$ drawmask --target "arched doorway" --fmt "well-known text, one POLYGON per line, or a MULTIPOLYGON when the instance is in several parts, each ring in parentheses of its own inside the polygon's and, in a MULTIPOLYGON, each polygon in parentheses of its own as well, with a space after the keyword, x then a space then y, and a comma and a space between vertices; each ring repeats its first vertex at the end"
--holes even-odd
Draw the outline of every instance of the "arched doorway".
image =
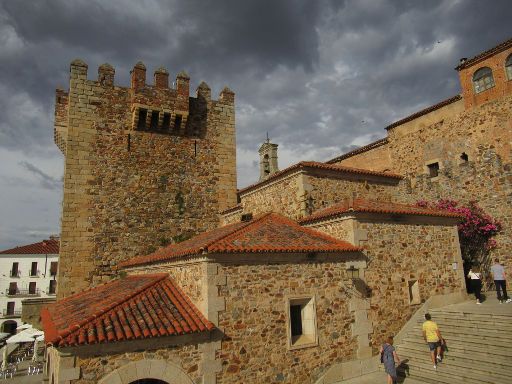
POLYGON ((9 333, 13 335, 16 334, 17 322, 13 320, 6 320, 2 325, 2 329, 1 331, 5 333, 9 333))
POLYGON ((109 384, 113 382, 121 384, 167 384, 171 383, 190 384, 194 384, 194 382, 182 368, 169 361, 152 359, 145 359, 134 362, 131 362, 116 369, 99 380, 97 384, 109 384))

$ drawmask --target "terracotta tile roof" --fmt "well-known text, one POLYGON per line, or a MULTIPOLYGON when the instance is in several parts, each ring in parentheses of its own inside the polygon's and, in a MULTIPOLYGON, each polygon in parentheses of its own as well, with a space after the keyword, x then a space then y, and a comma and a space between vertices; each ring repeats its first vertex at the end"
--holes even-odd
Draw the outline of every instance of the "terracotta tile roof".
POLYGON ((459 71, 462 69, 469 67, 476 63, 485 59, 493 55, 501 52, 511 47, 512 47, 512 38, 501 43, 496 46, 477 55, 465 61, 456 67, 455 69, 459 71))
POLYGON ((45 240, 40 242, 32 244, 21 246, 6 250, 0 252, 0 254, 59 254, 59 240, 53 239, 45 240))
POLYGON ((391 173, 375 171, 329 164, 320 162, 304 161, 293 165, 285 169, 275 173, 267 179, 244 188, 237 192, 241 194, 274 181, 279 178, 298 170, 304 170, 308 171, 313 170, 325 170, 337 172, 341 174, 353 174, 373 176, 377 176, 392 179, 402 179, 403 176, 391 173))
POLYGON ((462 99, 462 95, 456 95, 456 96, 449 98, 429 107, 419 111, 404 118, 385 127, 386 131, 396 127, 413 120, 423 115, 425 115, 443 107, 450 104, 462 99))
POLYGON ((200 255, 206 253, 260 253, 277 252, 281 253, 288 252, 347 252, 361 250, 359 248, 316 231, 302 227, 293 221, 275 213, 268 213, 250 221, 235 223, 206 232, 181 243, 170 245, 150 255, 137 257, 120 264, 120 267, 130 267, 161 262, 189 255, 200 255))
POLYGON ((213 329, 214 325, 205 318, 167 274, 136 275, 113 281, 58 301, 41 312, 42 321, 46 342, 59 346, 68 346, 103 343, 205 332, 213 329))
POLYGON ((345 214, 348 212, 364 212, 385 214, 408 215, 457 218, 462 218, 459 214, 454 213, 443 210, 439 210, 419 207, 412 205, 388 202, 372 201, 361 199, 355 199, 352 204, 347 201, 317 211, 311 215, 299 221, 299 224, 307 224, 345 214))
POLYGON ((342 160, 353 156, 358 154, 363 153, 372 149, 379 147, 388 143, 388 139, 387 138, 383 138, 381 139, 376 141, 356 149, 339 156, 332 159, 326 162, 328 164, 336 163, 342 160))

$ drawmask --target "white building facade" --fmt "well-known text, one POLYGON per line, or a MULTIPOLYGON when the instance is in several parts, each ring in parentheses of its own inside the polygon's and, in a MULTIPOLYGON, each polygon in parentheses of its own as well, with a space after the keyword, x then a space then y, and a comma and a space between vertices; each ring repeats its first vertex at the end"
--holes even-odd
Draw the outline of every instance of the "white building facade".
POLYGON ((44 240, 40 242, 2 251, 0 253, 0 332, 15 333, 16 326, 21 325, 22 301, 29 299, 35 299, 55 297, 57 284, 56 280, 58 267, 59 241, 58 237, 52 237, 48 240, 44 240))

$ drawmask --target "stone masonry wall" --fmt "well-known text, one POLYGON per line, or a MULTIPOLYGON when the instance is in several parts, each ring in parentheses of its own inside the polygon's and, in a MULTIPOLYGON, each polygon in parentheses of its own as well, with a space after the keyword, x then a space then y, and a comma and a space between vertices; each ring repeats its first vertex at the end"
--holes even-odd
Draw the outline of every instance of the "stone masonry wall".
POLYGON ((273 263, 269 257, 257 264, 222 264, 219 268, 227 278, 225 286, 219 286, 219 295, 225 298, 225 311, 219 311, 219 326, 224 333, 221 350, 218 356, 222 362, 222 372, 218 376, 218 383, 314 383, 328 367, 337 362, 354 359, 357 348, 357 341, 351 332, 351 324, 354 320, 354 313, 349 311, 349 296, 343 286, 350 284, 342 257, 331 254, 307 261, 304 255, 288 255, 289 262, 273 263), (316 302, 317 329, 319 341, 317 346, 291 350, 287 346, 287 297, 300 295, 315 296, 316 302))
POLYGON ((364 274, 364 279, 371 293, 368 317, 373 324, 373 332, 370 336, 374 355, 386 337, 397 333, 417 310, 419 305, 410 304, 409 281, 415 280, 419 282, 419 290, 421 303, 432 296, 465 290, 456 225, 435 225, 419 222, 415 224, 406 221, 398 222, 383 218, 371 220, 347 219, 316 224, 307 226, 338 238, 349 241, 356 245, 364 247, 364 252, 367 258, 367 267, 364 274), (458 270, 453 270, 453 262, 458 262, 458 270), (352 235, 350 230, 352 224, 352 235))
POLYGON ((342 179, 339 174, 325 173, 304 173, 296 174, 283 178, 255 190, 241 194, 241 211, 237 211, 235 216, 231 212, 223 216, 223 223, 230 223, 238 220, 242 213, 251 213, 255 215, 272 211, 286 216, 296 220, 304 217, 318 209, 355 197, 364 197, 384 201, 391 201, 397 188, 405 190, 405 184, 395 179, 387 179, 377 178, 367 175, 347 175, 342 179))
POLYGON ((390 133, 390 145, 392 149, 393 162, 397 171, 408 175, 411 187, 410 193, 403 194, 399 198, 413 203, 419 200, 435 200, 446 198, 458 201, 464 204, 474 200, 489 214, 503 223, 503 230, 497 238, 499 246, 492 254, 498 256, 505 265, 509 274, 512 273, 512 112, 512 96, 507 96, 457 115, 438 123, 407 134, 403 133, 395 138, 395 128, 390 133), (432 178, 428 175, 425 164, 438 161, 440 168, 438 177, 432 178), (468 155, 468 161, 463 161, 460 157, 463 152, 468 155))
POLYGON ((368 222, 359 223, 359 230, 367 231, 367 239, 364 245, 366 249, 365 253, 369 259, 365 277, 366 281, 372 292, 370 303, 369 317, 374 324, 374 330, 371 340, 375 354, 386 336, 397 334, 417 309, 417 305, 410 305, 408 281, 417 280, 422 303, 431 296, 456 292, 465 291, 458 239, 455 226, 424 225, 368 222), (453 270, 453 262, 458 262, 458 270, 453 270))
POLYGON ((71 64, 65 167, 58 297, 63 297, 110 278, 118 262, 136 255, 148 253, 178 235, 196 233, 216 227, 219 222, 218 212, 236 204, 235 142, 234 121, 234 94, 228 89, 223 90, 218 101, 211 100, 209 88, 203 83, 198 90, 198 98, 188 98, 188 77, 184 74, 178 75, 176 89, 167 88, 161 81, 154 86, 145 85, 145 68, 138 64, 132 72, 132 88, 113 86, 113 75, 105 81, 105 66, 100 67, 98 81, 87 80, 87 65, 76 60, 71 64), (181 128, 169 133, 159 129, 149 129, 152 111, 159 111, 159 125, 166 110, 174 118, 177 112, 183 115, 181 128), (149 113, 143 130, 137 130, 138 109, 144 106, 149 113))
POLYGON ((328 178, 326 177, 309 177, 305 188, 309 193, 312 198, 312 206, 310 209, 310 213, 333 204, 342 202, 353 197, 358 197, 372 200, 385 201, 392 201, 396 190, 403 187, 398 180, 394 180, 386 182, 380 182, 373 180, 369 177, 365 179, 362 178, 353 180, 328 178))
POLYGON ((303 202, 303 197, 300 192, 302 190, 303 178, 302 174, 294 174, 287 177, 280 179, 273 183, 261 187, 256 190, 245 193, 241 195, 241 203, 244 213, 251 213, 255 215, 272 211, 294 219, 302 218, 301 209, 303 202))
POLYGON ((391 157, 389 151, 388 145, 382 145, 378 147, 371 150, 356 154, 343 160, 334 164, 357 168, 367 169, 377 171, 392 171, 391 157))

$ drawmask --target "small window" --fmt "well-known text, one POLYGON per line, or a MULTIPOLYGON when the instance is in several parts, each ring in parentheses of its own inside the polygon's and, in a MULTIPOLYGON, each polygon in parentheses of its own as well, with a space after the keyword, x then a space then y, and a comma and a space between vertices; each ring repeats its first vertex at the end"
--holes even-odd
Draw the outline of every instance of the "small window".
POLYGON ((19 277, 19 263, 17 262, 13 262, 11 272, 11 277, 19 277))
POLYGON ((15 282, 10 282, 8 292, 9 295, 16 295, 18 291, 17 283, 15 282))
POLYGON ((175 116, 174 129, 175 131, 179 131, 181 128, 182 121, 182 117, 181 115, 177 115, 175 116))
POLYGON ((288 311, 289 345, 290 349, 300 348, 318 345, 316 326, 316 311, 314 298, 311 297, 307 298, 303 298, 289 299, 287 311, 288 311))
POLYGON ((29 285, 29 294, 36 294, 36 282, 30 282, 29 285))
POLYGON ((47 293, 51 295, 56 293, 56 288, 57 284, 56 280, 50 280, 49 288, 47 293))
POLYGON ((146 124, 147 115, 147 111, 148 110, 140 108, 142 109, 139 109, 138 122, 137 129, 140 130, 145 130, 146 124))
POLYGON ((171 116, 169 113, 164 113, 162 126, 162 130, 167 131, 169 131, 170 130, 170 126, 171 116))
POLYGON ((512 53, 511 56, 510 54, 506 60, 505 65, 505 67, 506 75, 508 80, 512 80, 512 53))
POLYGON ((51 276, 55 276, 57 275, 58 267, 58 262, 56 261, 52 261, 50 265, 50 274, 51 276))
POLYGON ((38 263, 36 262, 32 262, 31 265, 30 276, 32 276, 33 277, 38 275, 38 272, 37 267, 38 263))
POLYGON ((158 129, 159 113, 158 111, 153 111, 151 115, 150 129, 152 130, 156 130, 158 129))
POLYGON ((492 71, 489 67, 484 67, 476 71, 473 76, 473 82, 475 93, 480 93, 490 88, 494 87, 494 81, 492 71))
POLYGON ((439 163, 437 162, 430 164, 427 165, 429 172, 429 176, 432 178, 437 177, 439 174, 439 163))
POLYGON ((417 280, 412 280, 408 282, 409 300, 410 304, 420 304, 421 300, 419 290, 419 285, 417 280))
POLYGON ((7 316, 11 316, 14 315, 15 303, 16 302, 10 301, 12 302, 7 302, 7 309, 6 314, 7 316))
POLYGON ((466 163, 470 160, 469 159, 468 155, 464 152, 463 152, 460 157, 461 163, 466 163))

